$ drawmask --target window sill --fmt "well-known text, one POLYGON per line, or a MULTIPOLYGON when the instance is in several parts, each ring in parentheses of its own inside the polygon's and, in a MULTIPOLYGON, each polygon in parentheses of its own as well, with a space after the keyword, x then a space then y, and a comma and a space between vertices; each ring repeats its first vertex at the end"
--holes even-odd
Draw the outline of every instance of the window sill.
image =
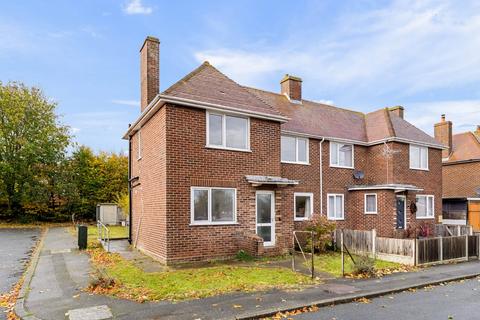
POLYGON ((346 219, 344 218, 335 218, 327 217, 327 220, 336 221, 343 221, 346 219))
POLYGON ((335 165, 330 164, 330 167, 335 168, 345 169, 349 169, 354 170, 354 167, 345 166, 335 165))
POLYGON ((427 167, 426 169, 422 168, 418 168, 410 167, 411 170, 425 171, 429 171, 429 170, 427 167))
POLYGON ((298 218, 294 217, 294 221, 297 222, 308 221, 312 219, 310 217, 304 218, 298 218))
POLYGON ((281 163, 286 164, 291 164, 306 165, 310 165, 310 163, 308 162, 302 162, 286 161, 281 161, 281 163))
POLYGON ((378 215, 378 212, 364 212, 365 215, 378 215))
POLYGON ((430 217, 420 217, 416 216, 416 219, 419 220, 426 220, 435 219, 435 218, 434 216, 430 217))
POLYGON ((220 223, 220 222, 215 223, 209 222, 199 222, 197 223, 190 223, 189 226, 224 226, 233 225, 231 226, 238 225, 240 224, 237 222, 224 222, 220 223))
POLYGON ((253 152, 249 149, 245 149, 233 148, 218 146, 207 145, 204 147, 210 149, 225 150, 229 151, 246 152, 253 152))

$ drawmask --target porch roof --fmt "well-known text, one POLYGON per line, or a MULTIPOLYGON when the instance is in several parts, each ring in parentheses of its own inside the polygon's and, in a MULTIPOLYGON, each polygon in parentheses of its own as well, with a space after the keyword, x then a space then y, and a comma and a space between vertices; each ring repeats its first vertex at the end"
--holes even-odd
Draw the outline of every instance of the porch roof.
POLYGON ((297 180, 292 180, 285 178, 274 176, 268 176, 250 175, 246 175, 245 177, 247 181, 253 185, 253 186, 270 185, 296 185, 300 182, 297 180))
POLYGON ((372 185, 355 185, 348 187, 348 191, 367 190, 393 190, 394 192, 411 191, 423 191, 423 189, 418 187, 414 185, 404 184, 374 184, 372 185))

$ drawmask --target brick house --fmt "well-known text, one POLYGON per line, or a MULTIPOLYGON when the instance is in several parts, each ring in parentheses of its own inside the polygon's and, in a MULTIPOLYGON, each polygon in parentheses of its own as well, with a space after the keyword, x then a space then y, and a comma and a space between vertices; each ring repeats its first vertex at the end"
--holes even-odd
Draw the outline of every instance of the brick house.
POLYGON ((284 253, 292 247, 292 231, 301 227, 314 215, 325 215, 340 227, 355 229, 377 229, 378 235, 390 237, 414 236, 414 232, 422 223, 433 227, 441 208, 442 183, 441 176, 441 144, 403 119, 404 108, 400 107, 386 108, 365 114, 307 100, 302 97, 302 79, 287 75, 281 80, 279 93, 275 93, 239 85, 206 62, 163 92, 159 94, 159 40, 148 36, 141 49, 141 115, 129 128, 124 138, 129 140, 130 151, 131 239, 133 245, 164 263, 172 263, 230 257, 243 248, 255 256, 284 253))
POLYGON ((440 122, 434 125, 435 138, 447 147, 443 152, 443 223, 448 224, 466 225, 467 223, 471 225, 475 231, 480 231, 480 126, 477 126, 476 131, 459 133, 454 135, 452 131, 453 125, 451 121, 446 121, 445 115, 442 115, 440 122))

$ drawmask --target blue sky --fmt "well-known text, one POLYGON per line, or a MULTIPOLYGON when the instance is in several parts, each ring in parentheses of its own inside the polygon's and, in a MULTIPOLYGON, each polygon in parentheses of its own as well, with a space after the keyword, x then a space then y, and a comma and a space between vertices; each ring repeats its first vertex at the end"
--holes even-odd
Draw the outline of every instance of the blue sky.
POLYGON ((443 112, 454 122, 454 132, 473 130, 480 120, 480 4, 476 1, 429 1, 176 1, 129 0, 33 1, 1 1, 0 8, 0 81, 18 81, 41 87, 47 96, 58 102, 62 121, 71 127, 77 142, 90 146, 96 150, 125 151, 126 143, 120 139, 129 122, 133 122, 139 114, 139 48, 147 34, 161 39, 161 90, 165 89, 201 63, 207 60, 239 83, 274 91, 279 91, 279 81, 286 72, 303 78, 303 96, 309 100, 327 101, 338 106, 366 112, 393 105, 404 105, 408 120, 430 133, 443 112))

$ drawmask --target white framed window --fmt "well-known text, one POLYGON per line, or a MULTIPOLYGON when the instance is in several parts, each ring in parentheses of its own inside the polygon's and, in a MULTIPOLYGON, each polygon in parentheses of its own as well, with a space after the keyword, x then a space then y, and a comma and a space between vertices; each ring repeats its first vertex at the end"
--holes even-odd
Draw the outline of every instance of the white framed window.
POLYGON ((223 224, 229 224, 236 223, 236 189, 232 188, 200 187, 191 187, 191 225, 198 225, 223 224))
POLYGON ((432 195, 417 195, 416 198, 416 204, 417 208, 416 217, 418 219, 433 219, 434 217, 434 196, 432 195))
POLYGON ((364 195, 364 205, 365 211, 364 209, 365 214, 376 214, 378 213, 377 204, 377 194, 375 193, 369 193, 364 195))
POLYGON ((354 169, 354 148, 353 144, 346 144, 335 142, 330 142, 330 166, 332 167, 349 168, 354 169))
POLYGON ((285 136, 281 135, 281 162, 287 163, 308 164, 309 162, 309 139, 305 138, 290 136, 285 136))
POLYGON ((310 219, 313 215, 313 193, 294 193, 294 220, 297 221, 301 221, 310 219))
POLYGON ((250 144, 249 140, 250 136, 250 119, 246 117, 237 116, 219 113, 206 112, 206 122, 207 134, 206 132, 207 147, 245 151, 250 151, 250 144))
POLYGON ((137 160, 140 160, 142 157, 142 145, 141 134, 141 130, 138 130, 137 133, 137 160))
POLYGON ((410 145, 409 150, 410 165, 410 169, 423 170, 427 170, 429 169, 428 164, 428 147, 424 147, 415 145, 410 145))
POLYGON ((327 218, 330 220, 344 220, 344 195, 342 194, 327 194, 327 218))

